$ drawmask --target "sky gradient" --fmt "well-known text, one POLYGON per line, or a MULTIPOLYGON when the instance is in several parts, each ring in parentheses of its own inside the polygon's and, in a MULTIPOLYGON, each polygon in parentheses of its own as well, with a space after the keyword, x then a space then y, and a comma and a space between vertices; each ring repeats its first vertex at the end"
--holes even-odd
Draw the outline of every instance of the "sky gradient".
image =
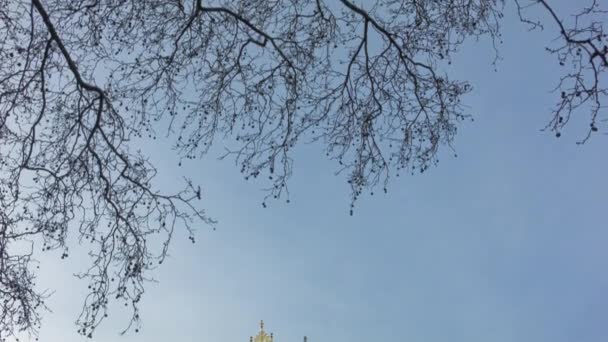
MULTIPOLYGON (((186 234, 175 233, 169 259, 156 273, 157 284, 149 284, 142 305, 142 331, 119 336, 126 323, 121 308, 114 308, 109 319, 96 331, 95 341, 195 342, 245 342, 257 332, 259 319, 263 319, 277 342, 301 341, 306 334, 309 342, 409 341, 422 342, 500 342, 505 341, 598 342, 608 337, 608 268, 607 181, 606 136, 598 134, 581 147, 575 143, 586 135, 587 113, 581 111, 559 138, 541 130, 550 118, 550 109, 558 96, 549 92, 558 80, 558 64, 543 48, 558 31, 549 24, 544 32, 529 32, 517 19, 513 6, 507 6, 498 72, 493 72, 491 47, 485 42, 467 44, 453 64, 452 77, 470 80, 475 90, 465 99, 476 121, 461 125, 455 143, 457 158, 446 148, 437 167, 424 174, 393 179, 388 194, 361 197, 353 217, 349 216, 349 189, 344 175, 333 175, 338 165, 325 159, 318 145, 299 146, 295 154, 295 169, 290 185, 291 203, 270 200, 268 208, 262 208, 262 184, 246 182, 231 161, 216 161, 217 153, 177 168, 177 160, 168 147, 147 147, 160 172, 159 186, 169 190, 186 175, 202 185, 204 196, 201 205, 220 222, 215 231, 203 226, 197 231, 197 244, 191 245, 186 234)), ((74 325, 87 286, 70 275, 86 266, 86 259, 62 261, 47 254, 39 283, 56 291, 48 303, 54 313, 45 315, 39 341, 85 341, 74 325)), ((573 1, 561 0, 555 7, 565 14, 573 1)))

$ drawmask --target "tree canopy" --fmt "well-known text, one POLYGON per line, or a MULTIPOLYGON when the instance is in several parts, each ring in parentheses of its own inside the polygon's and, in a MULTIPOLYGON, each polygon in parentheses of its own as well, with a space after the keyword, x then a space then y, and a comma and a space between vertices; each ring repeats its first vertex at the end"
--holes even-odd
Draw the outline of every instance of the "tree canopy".
POLYGON ((0 0, 0 342, 23 331, 36 334, 47 294, 37 290, 35 254, 41 251, 61 250, 61 258, 68 257, 70 235, 89 245, 90 267, 78 276, 90 282, 78 322, 78 332, 89 337, 107 315, 110 302, 123 302, 133 310, 127 330, 140 325, 138 307, 148 275, 165 259, 174 230, 184 230, 194 242, 193 227, 214 222, 200 207, 201 189, 187 179, 181 191, 166 194, 155 189, 153 181, 158 171, 131 141, 138 139, 156 139, 158 133, 170 136, 181 159, 202 158, 218 138, 231 142, 225 156, 234 160, 245 178, 267 177, 270 184, 265 198, 286 198, 294 159, 292 148, 302 141, 319 142, 347 176, 353 204, 365 189, 387 189, 391 177, 400 172, 423 172, 436 163, 439 149, 450 148, 461 122, 471 119, 462 97, 473 89, 466 81, 449 78, 452 57, 467 39, 485 38, 492 43, 491 53, 499 57, 501 19, 506 15, 514 16, 531 29, 547 29, 557 37, 546 48, 550 60, 556 64, 556 101, 546 128, 559 137, 571 119, 588 120, 589 128, 581 143, 601 130, 606 118, 608 51, 604 9, 595 1, 581 2, 579 13, 563 13, 544 0, 513 0, 511 14, 502 0, 362 0, 242 0, 238 1, 168 0, 0 0))

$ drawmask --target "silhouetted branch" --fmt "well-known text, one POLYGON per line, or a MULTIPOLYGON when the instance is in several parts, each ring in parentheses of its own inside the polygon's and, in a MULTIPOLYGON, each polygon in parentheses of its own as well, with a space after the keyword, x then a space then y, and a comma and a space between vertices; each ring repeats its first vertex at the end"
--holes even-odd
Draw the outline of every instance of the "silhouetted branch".
POLYGON ((542 22, 529 19, 524 12, 537 5, 548 14, 553 27, 557 27, 559 34, 554 46, 549 47, 545 50, 557 57, 557 60, 563 71, 555 90, 559 95, 559 100, 553 112, 553 117, 546 128, 555 132, 558 137, 575 112, 589 111, 589 131, 580 143, 586 142, 594 132, 599 131, 599 118, 608 94, 608 87, 606 83, 608 67, 608 47, 606 42, 608 36, 604 30, 604 19, 608 13, 597 1, 593 0, 578 13, 574 14, 571 20, 565 20, 560 17, 555 9, 546 1, 541 0, 523 4, 519 1, 516 2, 521 20, 534 28, 543 28, 542 22))

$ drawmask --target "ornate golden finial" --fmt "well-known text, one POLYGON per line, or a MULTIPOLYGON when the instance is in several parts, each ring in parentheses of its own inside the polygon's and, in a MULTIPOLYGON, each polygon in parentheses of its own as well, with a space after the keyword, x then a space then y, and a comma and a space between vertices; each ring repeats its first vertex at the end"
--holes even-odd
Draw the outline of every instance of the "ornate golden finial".
POLYGON ((269 335, 265 330, 264 332, 264 323, 262 319, 260 322, 260 330, 258 334, 254 337, 252 342, 272 342, 273 340, 272 334, 269 335))

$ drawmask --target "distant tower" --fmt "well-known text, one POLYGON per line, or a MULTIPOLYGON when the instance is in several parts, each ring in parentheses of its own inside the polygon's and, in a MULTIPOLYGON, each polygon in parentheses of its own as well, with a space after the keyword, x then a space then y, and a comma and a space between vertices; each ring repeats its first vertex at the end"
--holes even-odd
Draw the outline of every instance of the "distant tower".
POLYGON ((263 320, 261 321, 260 322, 260 330, 258 334, 254 337, 250 337, 250 342, 273 342, 273 336, 272 332, 269 336, 264 330, 264 324, 263 320))
MULTIPOLYGON (((273 335, 272 333, 268 334, 264 329, 264 324, 263 320, 261 321, 260 322, 260 330, 256 336, 254 337, 250 337, 250 342, 273 342, 273 335)), ((307 342, 307 338, 305 335, 304 340, 304 342, 307 342)))

